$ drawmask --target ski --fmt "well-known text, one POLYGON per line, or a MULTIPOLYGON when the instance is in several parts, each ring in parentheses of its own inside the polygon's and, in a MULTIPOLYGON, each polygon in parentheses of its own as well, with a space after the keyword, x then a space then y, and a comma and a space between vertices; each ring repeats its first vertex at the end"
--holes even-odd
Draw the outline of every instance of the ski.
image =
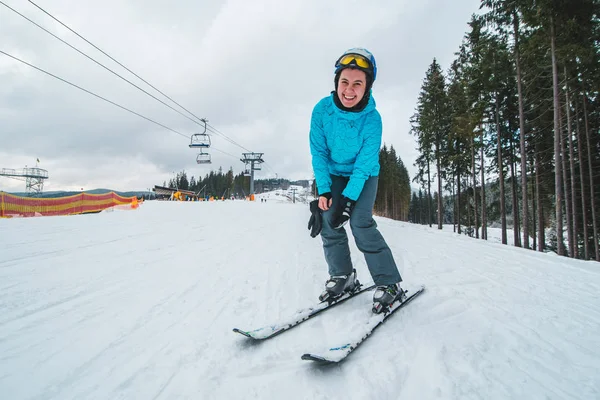
POLYGON ((380 314, 376 314, 372 316, 366 326, 366 328, 357 339, 349 342, 340 346, 331 348, 322 354, 307 353, 301 356, 302 360, 316 361, 322 363, 337 363, 342 361, 370 336, 380 326, 394 313, 408 304, 418 296, 424 292, 426 286, 422 286, 417 290, 415 291, 402 302, 393 303, 388 311, 380 314))
POLYGON ((265 340, 287 331, 294 327, 326 310, 330 309, 360 294, 373 289, 377 286, 372 285, 367 287, 362 287, 357 291, 349 293, 345 293, 331 302, 326 300, 312 307, 306 308, 298 311, 293 315, 281 322, 258 329, 247 331, 236 328, 233 329, 233 331, 255 340, 265 340))

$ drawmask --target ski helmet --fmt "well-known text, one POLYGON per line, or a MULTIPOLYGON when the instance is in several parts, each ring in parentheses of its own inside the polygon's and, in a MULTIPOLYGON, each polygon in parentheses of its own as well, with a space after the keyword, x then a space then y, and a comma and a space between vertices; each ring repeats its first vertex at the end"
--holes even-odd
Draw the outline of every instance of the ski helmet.
POLYGON ((342 69, 349 68, 359 69, 370 75, 373 82, 376 79, 377 69, 375 58, 371 52, 364 48, 353 48, 344 52, 338 59, 335 64, 335 74, 337 75, 342 69))

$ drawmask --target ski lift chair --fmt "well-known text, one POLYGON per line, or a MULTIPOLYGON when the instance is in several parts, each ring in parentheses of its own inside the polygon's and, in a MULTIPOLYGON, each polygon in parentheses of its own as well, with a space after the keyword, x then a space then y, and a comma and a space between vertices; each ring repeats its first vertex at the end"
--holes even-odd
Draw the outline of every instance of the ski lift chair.
POLYGON ((201 152, 197 156, 197 164, 210 164, 211 162, 211 158, 210 154, 201 152))
POLYGON ((191 136, 191 140, 189 146, 191 148, 209 148, 211 145, 210 137, 207 133, 204 133, 200 134, 194 134, 191 136))

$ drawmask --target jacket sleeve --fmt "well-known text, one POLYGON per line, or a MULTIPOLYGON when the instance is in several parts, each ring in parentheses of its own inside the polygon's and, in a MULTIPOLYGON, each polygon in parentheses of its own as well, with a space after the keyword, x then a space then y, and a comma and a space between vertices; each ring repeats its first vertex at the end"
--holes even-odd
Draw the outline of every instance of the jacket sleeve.
POLYGON ((324 112, 320 101, 314 108, 312 113, 309 140, 310 138, 310 149, 312 157, 312 165, 315 176, 317 188, 319 194, 325 193, 331 191, 331 179, 328 166, 329 162, 330 152, 327 146, 325 135, 323 128, 323 117, 322 113, 324 112))
POLYGON ((341 194, 352 200, 357 200, 361 193, 364 186, 365 182, 377 168, 379 165, 379 151, 381 146, 382 136, 382 123, 380 114, 375 110, 372 115, 368 117, 364 127, 365 132, 363 144, 356 158, 353 171, 349 181, 346 187, 341 194))

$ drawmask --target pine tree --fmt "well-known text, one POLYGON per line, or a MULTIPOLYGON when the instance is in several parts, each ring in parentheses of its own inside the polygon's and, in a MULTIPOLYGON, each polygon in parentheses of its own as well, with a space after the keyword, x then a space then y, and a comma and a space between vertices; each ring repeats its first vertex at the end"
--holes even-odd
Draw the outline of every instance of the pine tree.
POLYGON ((472 125, 470 115, 470 109, 466 92, 468 83, 464 70, 466 62, 466 50, 465 46, 461 46, 458 57, 452 64, 449 75, 450 81, 448 92, 450 106, 449 110, 450 124, 450 129, 448 141, 448 175, 453 176, 453 179, 456 183, 456 198, 454 201, 456 209, 455 222, 458 228, 457 231, 460 235, 462 232, 461 223, 462 225, 463 196, 463 176, 469 173, 469 163, 467 159, 468 137, 472 129, 472 125))
POLYGON ((513 47, 513 58, 515 66, 516 80, 518 94, 519 108, 519 136, 521 171, 522 213, 523 221, 523 244, 525 248, 529 248, 528 209, 527 183, 526 148, 525 144, 526 138, 526 129, 524 113, 524 101, 522 83, 520 47, 521 37, 521 9, 528 5, 526 0, 514 0, 510 1, 500 0, 482 0, 482 6, 488 7, 490 10, 484 17, 488 23, 492 23, 504 33, 512 31, 513 47))
MULTIPOLYGON (((433 160, 436 165, 436 173, 438 184, 438 193, 442 193, 443 179, 443 168, 447 162, 447 141, 449 130, 449 123, 448 102, 445 79, 440 66, 434 58, 427 72, 422 86, 417 105, 417 110, 413 120, 415 125, 413 131, 417 138, 420 148, 425 151, 426 156, 420 162, 420 170, 427 168, 427 178, 428 194, 432 193, 430 188, 431 182, 430 165, 433 160)), ((437 208, 438 229, 442 229, 442 218, 443 210, 441 197, 438 197, 437 208)))

